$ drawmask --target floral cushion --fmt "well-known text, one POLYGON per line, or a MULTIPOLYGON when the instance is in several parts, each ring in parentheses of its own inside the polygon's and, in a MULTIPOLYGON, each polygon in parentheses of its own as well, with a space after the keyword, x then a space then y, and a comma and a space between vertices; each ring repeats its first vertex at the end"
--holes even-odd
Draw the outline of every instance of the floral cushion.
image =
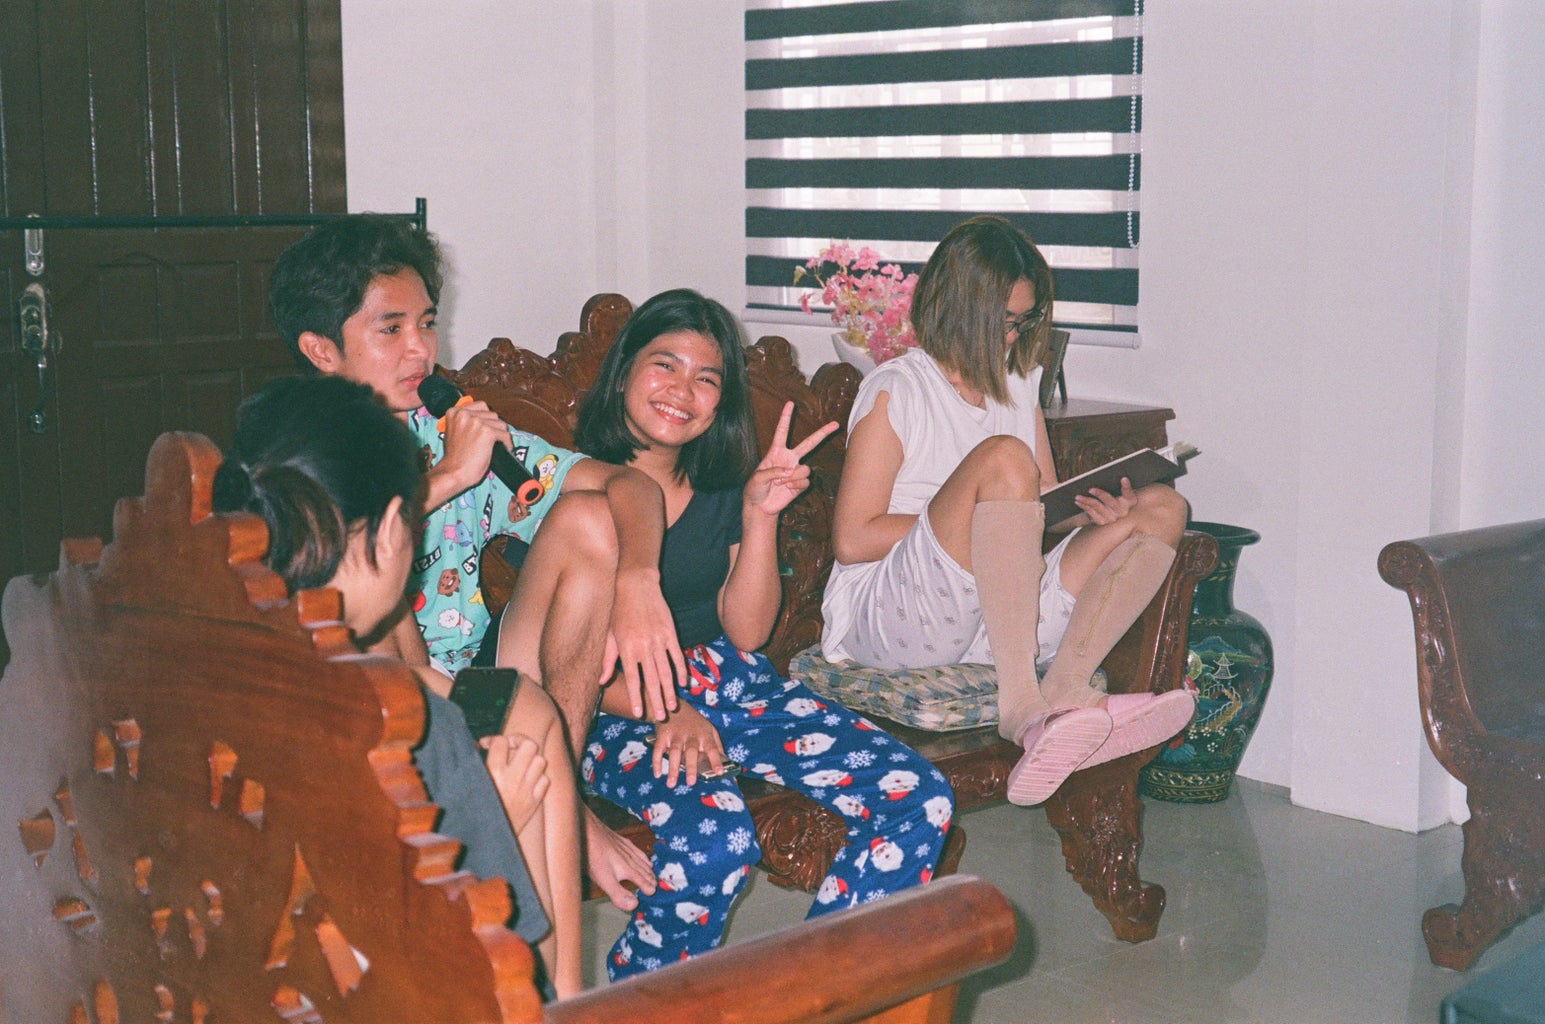
MULTIPOLYGON (((951 731, 996 724, 998 718, 997 681, 994 667, 986 664, 960 664, 910 670, 887 670, 867 668, 850 661, 832 663, 823 659, 818 644, 796 654, 789 663, 789 675, 822 696, 830 698, 859 713, 874 715, 927 731, 951 731)), ((1103 690, 1106 683, 1103 671, 1097 672, 1091 684, 1103 690)))

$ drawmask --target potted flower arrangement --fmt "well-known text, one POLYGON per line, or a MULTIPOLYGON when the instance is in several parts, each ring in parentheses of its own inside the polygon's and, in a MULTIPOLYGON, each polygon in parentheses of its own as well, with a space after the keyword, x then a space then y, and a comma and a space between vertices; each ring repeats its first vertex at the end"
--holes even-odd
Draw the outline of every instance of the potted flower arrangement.
MULTIPOLYGON (((840 329, 832 336, 838 355, 864 370, 899 355, 917 342, 909 316, 912 295, 917 281, 917 274, 904 274, 899 264, 880 264, 878 254, 866 247, 856 249, 849 243, 832 242, 795 271, 794 285, 809 277, 820 289, 819 300, 830 306, 830 318, 840 329)), ((801 298, 801 309, 810 313, 815 293, 809 290, 801 298)))

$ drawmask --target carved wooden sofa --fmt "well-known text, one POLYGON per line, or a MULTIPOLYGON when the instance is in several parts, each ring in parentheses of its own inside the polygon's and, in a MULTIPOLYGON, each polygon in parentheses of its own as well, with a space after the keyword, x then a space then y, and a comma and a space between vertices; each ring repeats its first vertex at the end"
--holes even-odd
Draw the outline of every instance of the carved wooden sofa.
POLYGON ((507 887, 454 870, 459 847, 431 830, 437 817, 409 757, 424 722, 417 681, 399 661, 355 653, 341 624, 336 592, 310 590, 289 601, 278 578, 260 565, 267 534, 256 517, 209 515, 216 449, 200 435, 167 435, 151 451, 145 498, 119 502, 112 545, 67 540, 58 572, 10 581, 4 597, 4 628, 15 653, 0 686, 0 1015, 13 1024, 113 1024, 117 1022, 463 1022, 830 1021, 943 1022, 950 1017, 957 979, 1008 957, 1014 941, 1014 915, 999 892, 979 880, 957 877, 544 1007, 531 986, 531 953, 503 924, 510 911, 507 887))
MULTIPOLYGON (((1137 773, 1155 751, 1146 751, 1074 775, 1046 805, 1047 817, 1060 835, 1068 869, 1124 941, 1141 941, 1154 936, 1165 899, 1162 886, 1144 883, 1137 872, 1141 836, 1137 773)), ((583 307, 580 331, 563 334, 552 357, 543 357, 497 338, 458 371, 442 371, 514 424, 564 446, 571 443, 577 405, 594 380, 602 357, 633 307, 620 295, 596 295, 583 307)), ((822 593, 833 559, 831 520, 845 449, 840 432, 806 458, 812 469, 812 486, 783 514, 779 543, 784 574, 782 608, 766 653, 781 671, 792 656, 820 639, 822 593)), ((1163 691, 1183 685, 1187 623, 1195 583, 1216 564, 1217 544, 1206 535, 1187 533, 1170 576, 1146 612, 1104 663, 1111 692, 1163 691)), ((845 839, 839 819, 795 792, 743 779, 764 857, 762 865, 777 884, 814 891, 845 839)), ((847 364, 826 364, 807 382, 795 366, 787 340, 769 336, 747 349, 758 435, 769 436, 787 399, 796 402, 791 437, 801 437, 831 419, 845 424, 860 378, 847 364)), ((933 761, 948 776, 962 809, 1004 799, 1006 775, 1021 753, 989 727, 946 733, 925 732, 882 720, 882 725, 933 761)), ((484 597, 495 607, 508 599, 513 576, 499 558, 484 558, 484 597)), ((654 840, 647 828, 603 801, 593 802, 599 814, 647 851, 654 840)), ((1115 455, 1098 445, 1082 452, 1056 452, 1059 476, 1074 475, 1115 455)), ((955 870, 965 839, 956 828, 941 860, 940 874, 955 870)))
POLYGON ((1429 745, 1444 768, 1467 786, 1470 817, 1463 827, 1464 903, 1431 908, 1423 915, 1422 928, 1433 964, 1463 971, 1506 930, 1545 905, 1545 671, 1539 662, 1545 647, 1545 519, 1391 543, 1382 550, 1377 564, 1384 581, 1407 592, 1413 613, 1420 710, 1429 745))

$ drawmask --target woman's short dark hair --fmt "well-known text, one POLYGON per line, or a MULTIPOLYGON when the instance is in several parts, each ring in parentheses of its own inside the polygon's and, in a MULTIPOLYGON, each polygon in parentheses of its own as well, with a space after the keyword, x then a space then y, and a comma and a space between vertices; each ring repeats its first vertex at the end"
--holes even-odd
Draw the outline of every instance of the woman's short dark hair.
POLYGON ((369 387, 332 375, 276 379, 243 402, 238 411, 235 436, 213 481, 213 505, 216 512, 246 511, 263 517, 269 531, 266 563, 283 578, 289 592, 324 585, 335 576, 346 549, 350 531, 363 525, 372 566, 377 533, 392 497, 402 498, 402 514, 408 523, 415 522, 420 478, 417 448, 405 424, 387 409, 369 387))
POLYGON ((1007 402, 1006 371, 1024 377, 1034 368, 1048 341, 1052 327, 1054 287, 1050 266, 1028 236, 1003 217, 983 215, 960 222, 943 237, 921 272, 912 298, 911 317, 920 347, 940 363, 958 371, 964 383, 999 402, 1007 402), (1001 348, 1005 334, 1004 306, 1016 282, 1028 279, 1043 317, 1035 328, 1017 336, 1005 362, 1001 348))
POLYGON ((696 332, 716 341, 723 359, 722 387, 715 417, 708 430, 681 449, 677 466, 677 477, 686 479, 694 490, 706 492, 743 486, 759 459, 744 354, 744 336, 738 321, 722 304, 689 289, 676 289, 658 294, 641 305, 626 322, 603 359, 596 380, 579 411, 575 442, 580 451, 609 463, 626 464, 645 444, 627 426, 623 390, 637 353, 660 336, 680 332, 696 332))
POLYGON ((366 290, 376 277, 393 275, 405 269, 413 269, 422 280, 431 303, 438 303, 443 282, 441 254, 433 235, 400 218, 359 213, 323 223, 283 250, 273 266, 270 281, 270 306, 275 327, 303 371, 316 373, 316 368, 299 349, 299 336, 308 331, 330 340, 341 349, 344 322, 361 308, 366 290))

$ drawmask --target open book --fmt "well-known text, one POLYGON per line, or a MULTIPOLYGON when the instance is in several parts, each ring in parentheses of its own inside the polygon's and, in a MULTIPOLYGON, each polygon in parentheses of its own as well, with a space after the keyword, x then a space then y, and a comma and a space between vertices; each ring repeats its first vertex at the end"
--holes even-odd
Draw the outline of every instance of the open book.
POLYGON ((1095 488, 1102 489, 1113 495, 1120 495, 1122 477, 1129 479, 1134 490, 1158 482, 1170 480, 1186 473, 1185 461, 1200 452, 1193 446, 1180 441, 1160 449, 1147 448, 1124 456, 1064 481, 1040 496, 1045 509, 1045 523, 1050 529, 1081 513, 1073 498, 1095 488))

